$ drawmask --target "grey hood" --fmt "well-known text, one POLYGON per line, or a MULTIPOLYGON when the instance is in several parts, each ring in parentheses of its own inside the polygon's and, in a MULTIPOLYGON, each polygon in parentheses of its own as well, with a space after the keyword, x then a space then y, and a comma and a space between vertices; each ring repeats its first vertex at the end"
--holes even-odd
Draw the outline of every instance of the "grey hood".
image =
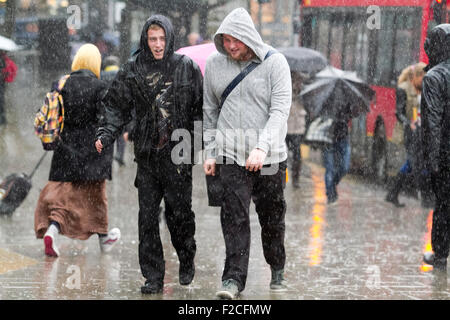
POLYGON ((251 151, 255 148, 265 151, 267 155, 264 164, 274 164, 284 161, 287 157, 287 151, 285 139, 292 96, 290 69, 285 57, 281 53, 276 53, 264 60, 268 51, 274 48, 263 42, 253 23, 252 19, 245 9, 239 8, 229 13, 220 26, 214 37, 215 44, 218 51, 209 56, 206 63, 204 81, 203 120, 205 152, 207 158, 218 158, 223 157, 233 159, 237 164, 244 166, 251 151), (223 46, 223 34, 227 34, 239 40, 249 47, 257 56, 247 61, 235 61, 226 52, 223 46), (251 72, 231 91, 219 112, 219 106, 222 94, 229 83, 253 61, 260 64, 251 72))
POLYGON ((256 29, 249 13, 243 8, 238 8, 229 13, 221 24, 214 37, 214 42, 217 49, 221 54, 227 55, 223 45, 223 34, 227 34, 239 40, 252 49, 261 62, 263 60, 269 50, 269 46, 265 44, 256 29))

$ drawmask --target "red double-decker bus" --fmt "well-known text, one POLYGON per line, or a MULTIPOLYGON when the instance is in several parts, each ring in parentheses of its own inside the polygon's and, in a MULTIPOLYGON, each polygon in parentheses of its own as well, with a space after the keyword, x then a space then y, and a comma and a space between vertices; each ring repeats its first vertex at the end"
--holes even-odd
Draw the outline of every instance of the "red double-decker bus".
POLYGON ((449 0, 300 0, 300 30, 299 45, 321 51, 327 58, 332 66, 345 70, 356 71, 359 77, 369 83, 376 92, 376 96, 369 113, 352 121, 352 168, 361 170, 365 174, 373 175, 379 182, 385 182, 388 175, 395 174, 404 159, 404 149, 390 141, 396 121, 395 110, 395 89, 398 76, 404 68, 420 61, 429 62, 423 47, 428 30, 440 23, 448 22, 450 7, 449 0))

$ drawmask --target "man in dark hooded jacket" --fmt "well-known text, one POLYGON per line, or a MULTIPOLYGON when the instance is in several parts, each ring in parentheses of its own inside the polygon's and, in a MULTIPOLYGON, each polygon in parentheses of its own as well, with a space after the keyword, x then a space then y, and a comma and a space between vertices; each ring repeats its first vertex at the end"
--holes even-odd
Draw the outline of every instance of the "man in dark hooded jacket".
POLYGON ((433 28, 425 41, 424 48, 429 58, 429 64, 425 69, 427 73, 423 80, 422 100, 421 101, 424 155, 425 164, 431 175, 433 191, 436 197, 436 201, 433 216, 431 243, 434 254, 425 254, 424 259, 425 263, 432 264, 435 271, 446 271, 450 245, 450 126, 450 24, 442 24, 433 28))
MULTIPOLYGON (((174 53, 174 31, 171 23, 165 16, 155 15, 147 19, 141 34, 140 47, 129 62, 122 67, 110 87, 104 99, 106 124, 98 130, 96 148, 100 153, 104 146, 110 145, 120 133, 123 127, 131 118, 131 110, 135 109, 136 119, 136 126, 134 130, 135 158, 138 166, 135 184, 138 190, 139 204, 139 260, 142 273, 146 280, 145 285, 141 287, 142 293, 162 293, 165 270, 165 264, 158 222, 159 208, 162 198, 171 209, 166 215, 167 225, 180 262, 179 273, 179 282, 183 285, 190 284, 195 274, 194 258, 196 250, 194 214, 192 210, 192 160, 185 161, 180 164, 171 157, 172 153, 178 156, 180 152, 174 152, 177 142, 171 141, 172 133, 189 130, 192 138, 195 120, 202 120, 202 77, 200 69, 190 58, 174 53)), ((188 152, 193 155, 193 137, 188 152)))

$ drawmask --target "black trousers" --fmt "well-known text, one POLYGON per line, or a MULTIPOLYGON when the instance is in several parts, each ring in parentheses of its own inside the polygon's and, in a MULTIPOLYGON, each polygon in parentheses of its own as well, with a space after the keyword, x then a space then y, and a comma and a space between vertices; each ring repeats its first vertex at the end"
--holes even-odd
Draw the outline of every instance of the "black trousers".
POLYGON ((195 230, 195 216, 192 210, 192 165, 174 165, 168 152, 155 153, 147 164, 138 163, 137 174, 135 184, 138 189, 139 205, 139 262, 143 276, 149 281, 163 284, 165 269, 165 263, 160 235, 158 215, 160 204, 163 198, 167 208, 165 216, 172 243, 177 253, 180 263, 188 263, 193 262, 196 251, 196 243, 194 238, 195 230))
POLYGON ((299 180, 301 169, 302 162, 301 147, 301 143, 303 139, 303 136, 299 134, 287 134, 286 137, 286 142, 288 149, 288 150, 292 152, 292 159, 290 167, 292 172, 291 174, 294 182, 299 180))
POLYGON ((450 187, 449 183, 450 179, 450 169, 440 171, 437 175, 432 175, 432 187, 436 198, 433 216, 431 239, 432 248, 435 254, 436 258, 448 258, 449 254, 450 244, 450 187))
POLYGON ((288 150, 292 152, 292 160, 301 164, 302 159, 301 150, 301 143, 303 139, 303 136, 299 134, 287 134, 285 139, 287 144, 288 150))
POLYGON ((245 287, 247 277, 251 239, 249 211, 251 198, 253 199, 261 228, 262 243, 265 260, 276 271, 284 268, 286 256, 284 247, 286 202, 284 196, 284 192, 286 169, 286 161, 279 164, 279 169, 272 175, 262 175, 261 171, 251 172, 236 164, 227 164, 221 165, 220 174, 224 190, 224 196, 221 211, 221 221, 226 250, 226 257, 222 280, 233 279, 239 283, 239 290, 242 291, 245 287))

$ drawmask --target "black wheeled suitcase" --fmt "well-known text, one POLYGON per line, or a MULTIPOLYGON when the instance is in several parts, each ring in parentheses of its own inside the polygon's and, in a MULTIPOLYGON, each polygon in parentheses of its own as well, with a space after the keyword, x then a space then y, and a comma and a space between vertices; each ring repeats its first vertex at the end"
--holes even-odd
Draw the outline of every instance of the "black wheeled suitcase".
POLYGON ((46 154, 45 152, 38 162, 34 169, 30 175, 23 173, 14 173, 7 176, 0 184, 0 215, 12 215, 15 210, 20 206, 25 199, 29 192, 32 186, 31 179, 34 174, 42 162, 46 154))

